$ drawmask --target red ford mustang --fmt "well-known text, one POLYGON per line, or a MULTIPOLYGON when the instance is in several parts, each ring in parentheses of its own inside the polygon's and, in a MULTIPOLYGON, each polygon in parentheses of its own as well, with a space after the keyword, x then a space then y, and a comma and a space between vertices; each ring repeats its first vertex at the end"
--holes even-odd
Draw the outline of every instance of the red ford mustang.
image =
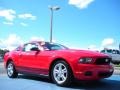
POLYGON ((69 85, 72 81, 73 79, 82 80, 98 80, 104 78, 110 77, 113 73, 113 68, 110 64, 111 58, 104 54, 101 54, 101 53, 84 50, 78 50, 68 49, 68 48, 64 46, 59 44, 46 42, 42 42, 36 41, 37 42, 32 42, 24 44, 25 45, 20 46, 13 51, 6 53, 4 57, 4 62, 7 72, 8 77, 13 78, 17 77, 18 75, 18 73, 39 75, 48 76, 58 85, 63 86, 69 85))

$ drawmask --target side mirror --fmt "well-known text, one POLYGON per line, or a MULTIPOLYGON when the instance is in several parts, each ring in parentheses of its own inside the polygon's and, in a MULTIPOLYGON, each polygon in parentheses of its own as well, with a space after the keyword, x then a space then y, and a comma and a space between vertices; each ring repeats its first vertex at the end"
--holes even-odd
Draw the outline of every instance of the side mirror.
POLYGON ((39 48, 35 47, 34 47, 29 50, 33 51, 40 51, 39 48))

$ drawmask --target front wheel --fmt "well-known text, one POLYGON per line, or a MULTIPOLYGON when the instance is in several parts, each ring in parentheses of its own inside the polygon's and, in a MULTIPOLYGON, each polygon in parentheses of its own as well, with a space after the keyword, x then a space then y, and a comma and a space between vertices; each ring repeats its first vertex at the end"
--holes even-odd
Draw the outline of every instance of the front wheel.
POLYGON ((17 73, 14 65, 12 61, 10 62, 8 62, 7 69, 7 74, 9 78, 16 78, 18 75, 18 73, 17 73))
POLYGON ((73 78, 72 75, 72 71, 69 65, 64 61, 59 61, 55 62, 52 68, 52 72, 51 73, 52 79, 54 82, 55 83, 60 86, 67 86, 71 84, 73 78))

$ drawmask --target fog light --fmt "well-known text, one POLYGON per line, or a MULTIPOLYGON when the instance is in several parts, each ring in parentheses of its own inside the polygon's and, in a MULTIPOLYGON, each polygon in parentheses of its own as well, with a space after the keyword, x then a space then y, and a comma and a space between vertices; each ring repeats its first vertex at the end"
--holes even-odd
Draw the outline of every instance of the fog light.
POLYGON ((85 76, 92 76, 92 72, 91 71, 87 71, 86 73, 85 71, 85 76))

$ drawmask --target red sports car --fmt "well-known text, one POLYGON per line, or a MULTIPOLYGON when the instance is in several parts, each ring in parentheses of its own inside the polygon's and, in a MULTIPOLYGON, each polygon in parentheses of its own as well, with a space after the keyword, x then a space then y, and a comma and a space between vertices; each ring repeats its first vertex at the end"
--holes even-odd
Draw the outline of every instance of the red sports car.
POLYGON ((30 74, 47 76, 53 80, 57 85, 63 86, 70 85, 73 79, 82 80, 98 80, 104 78, 110 77, 113 73, 113 68, 110 64, 111 58, 108 56, 107 55, 96 52, 85 50, 76 50, 70 49, 62 45, 54 43, 44 42, 37 41, 33 42, 27 43, 21 46, 20 46, 13 51, 6 53, 4 57, 4 62, 7 72, 8 77, 13 78, 17 77, 18 75, 18 73, 26 74, 30 74))

